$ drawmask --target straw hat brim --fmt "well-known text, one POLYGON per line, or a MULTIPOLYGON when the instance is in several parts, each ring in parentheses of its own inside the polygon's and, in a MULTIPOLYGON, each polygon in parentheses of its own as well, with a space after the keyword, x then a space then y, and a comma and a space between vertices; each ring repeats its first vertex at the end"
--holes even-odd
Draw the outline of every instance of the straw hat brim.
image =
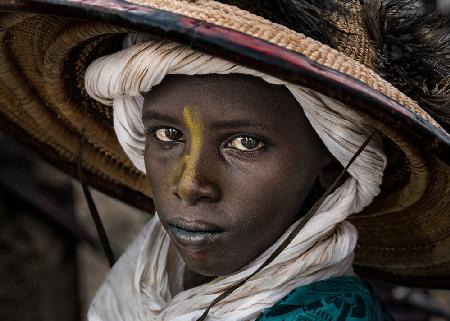
POLYGON ((58 167, 76 177, 77 158, 82 134, 86 141, 83 148, 83 165, 86 170, 88 184, 138 207, 153 210, 147 179, 133 167, 119 146, 112 127, 111 109, 90 99, 84 90, 84 70, 95 57, 114 51, 125 33, 139 31, 182 43, 209 54, 221 57, 316 91, 342 102, 363 115, 386 137, 388 152, 396 155, 396 162, 386 170, 382 194, 368 208, 351 219, 360 232, 354 267, 364 275, 402 283, 450 289, 450 136, 417 104, 381 78, 370 68, 338 51, 286 28, 237 8, 212 1, 180 1, 138 0, 141 4, 110 0, 32 1, 23 0, 0 3, 0 128, 32 147, 58 167))

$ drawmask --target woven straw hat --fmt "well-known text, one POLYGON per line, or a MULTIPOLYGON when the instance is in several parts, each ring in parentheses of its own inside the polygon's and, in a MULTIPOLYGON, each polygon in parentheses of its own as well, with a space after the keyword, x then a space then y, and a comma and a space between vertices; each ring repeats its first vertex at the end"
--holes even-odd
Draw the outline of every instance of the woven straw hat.
MULTIPOLYGON (((98 189, 143 209, 154 210, 147 180, 128 160, 117 141, 112 126, 112 109, 88 98, 84 88, 84 72, 91 61, 98 57, 119 50, 125 33, 138 31, 190 45, 195 49, 218 56, 317 91, 340 101, 363 115, 384 135, 389 162, 384 177, 382 192, 368 208, 350 219, 360 232, 355 262, 356 271, 364 275, 407 284, 450 289, 450 137, 444 109, 450 88, 448 65, 443 66, 436 48, 430 39, 430 53, 434 58, 428 73, 422 62, 414 75, 400 62, 395 63, 395 52, 401 52, 407 38, 398 37, 399 44, 385 33, 402 33, 398 25, 388 30, 380 30, 388 25, 399 0, 383 1, 345 1, 339 8, 324 5, 325 1, 242 1, 133 0, 126 2, 115 0, 13 0, 0 3, 0 129, 39 151, 46 159, 75 177, 80 140, 84 136, 83 159, 87 182, 98 189), (387 37, 399 48, 389 44, 391 52, 383 51, 387 37), (320 30, 329 30, 325 35, 320 30)), ((421 58, 412 50, 410 61, 421 58)), ((408 26, 404 31, 427 26, 408 26)))

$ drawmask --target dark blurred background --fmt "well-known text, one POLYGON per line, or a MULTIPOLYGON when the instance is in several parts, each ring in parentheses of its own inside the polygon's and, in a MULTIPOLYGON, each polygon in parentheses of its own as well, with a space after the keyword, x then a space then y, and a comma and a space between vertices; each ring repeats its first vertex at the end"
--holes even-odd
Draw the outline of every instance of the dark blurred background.
MULTIPOLYGON (((110 268, 99 242, 79 183, 44 162, 36 155, 0 133, 0 321, 77 321, 86 320, 86 314, 89 303, 110 268)), ((143 225, 151 216, 101 193, 92 191, 93 196, 104 223, 114 251, 117 256, 124 251, 143 225)))
MULTIPOLYGON (((107 261, 101 248, 79 183, 39 159, 39 155, 34 154, 7 137, 0 134, 0 321, 86 321, 86 313, 90 302, 109 269, 107 261)), ((373 284, 381 295, 397 321, 450 321, 450 291, 409 288, 371 280, 373 284)), ((142 226, 151 216, 100 193, 93 191, 94 198, 112 244, 116 256, 123 252, 142 226)), ((439 0, 435 1, 423 0, 423 7, 427 10, 437 10, 450 15, 450 0, 439 0)))

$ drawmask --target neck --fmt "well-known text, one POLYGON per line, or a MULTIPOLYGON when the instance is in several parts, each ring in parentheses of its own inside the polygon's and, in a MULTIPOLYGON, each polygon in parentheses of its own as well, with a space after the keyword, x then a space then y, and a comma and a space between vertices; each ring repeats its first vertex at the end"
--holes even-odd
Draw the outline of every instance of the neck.
POLYGON ((186 267, 184 272, 183 279, 183 289, 186 290, 202 285, 211 281, 217 277, 213 276, 205 276, 197 273, 191 270, 187 267, 186 267))

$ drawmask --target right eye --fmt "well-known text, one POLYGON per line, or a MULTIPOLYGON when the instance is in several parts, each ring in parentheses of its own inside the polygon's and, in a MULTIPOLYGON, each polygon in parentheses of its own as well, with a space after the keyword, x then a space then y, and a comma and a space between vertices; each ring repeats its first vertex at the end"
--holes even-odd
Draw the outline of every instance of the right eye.
POLYGON ((151 129, 150 131, 154 136, 157 140, 164 142, 177 142, 182 140, 183 136, 182 132, 174 128, 168 127, 164 127, 166 128, 159 128, 151 129))

